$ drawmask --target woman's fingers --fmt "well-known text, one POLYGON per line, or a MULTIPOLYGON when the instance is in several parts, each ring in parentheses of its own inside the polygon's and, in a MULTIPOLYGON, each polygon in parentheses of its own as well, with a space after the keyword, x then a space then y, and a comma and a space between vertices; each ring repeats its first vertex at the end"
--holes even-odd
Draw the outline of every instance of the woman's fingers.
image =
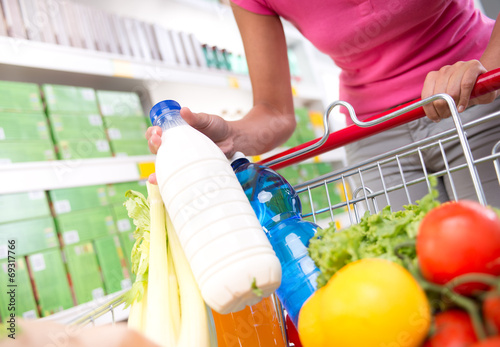
POLYGON ((157 184, 157 182, 156 173, 152 173, 148 178, 149 183, 153 184, 157 184))
POLYGON ((147 129, 146 134, 146 138, 148 141, 149 150, 154 154, 156 154, 160 145, 161 145, 161 139, 162 131, 160 127, 156 126, 152 126, 147 129))
MULTIPOLYGON (((443 93, 450 95, 456 103, 458 111, 463 112, 469 106, 478 103, 478 100, 470 101, 470 95, 473 89, 478 76, 487 71, 477 59, 465 62, 458 62, 450 66, 444 66, 438 71, 430 72, 427 76, 422 91, 422 100, 433 95, 443 93)), ((424 110, 428 118, 436 122, 449 117, 451 113, 450 108, 446 101, 442 99, 433 102, 424 106, 424 110)))

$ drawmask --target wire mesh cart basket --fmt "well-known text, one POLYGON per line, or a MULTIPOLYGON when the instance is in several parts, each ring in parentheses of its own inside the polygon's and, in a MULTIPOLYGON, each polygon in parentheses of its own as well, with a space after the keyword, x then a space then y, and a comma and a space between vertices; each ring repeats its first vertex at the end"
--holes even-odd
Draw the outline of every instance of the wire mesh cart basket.
MULTIPOLYGON (((331 134, 326 125, 325 132, 322 138, 317 139, 265 159, 259 162, 276 170, 287 167, 326 152, 405 124, 425 116, 422 106, 437 100, 444 100, 449 107, 453 126, 437 134, 344 167, 295 186, 301 200, 309 201, 308 212, 302 216, 322 225, 338 222, 341 215, 343 227, 358 223, 363 214, 367 211, 372 214, 377 213, 384 207, 398 208, 398 205, 413 203, 427 193, 439 181, 446 187, 446 196, 442 196, 442 200, 458 200, 463 198, 464 187, 473 193, 465 198, 477 200, 483 205, 497 204, 500 198, 500 107, 495 111, 463 124, 453 99, 447 94, 438 94, 424 100, 415 101, 363 121, 359 121, 352 106, 342 101, 333 102, 326 110, 323 120, 325 125, 329 124, 329 116, 334 107, 346 107, 354 124, 331 134), (493 140, 488 148, 484 148, 481 156, 474 155, 467 135, 480 127, 493 130, 493 140), (334 187, 342 192, 343 202, 332 202, 331 192, 334 187), (427 159, 431 155, 441 163, 438 169, 429 166, 427 159), (485 171, 491 172, 487 187, 481 173, 485 171), (408 171, 406 165, 409 161, 419 169, 408 171), (449 152, 460 152, 451 159, 449 152), (320 202, 312 197, 323 196, 320 202)), ((72 324, 85 325, 92 324, 101 316, 108 315, 114 324, 116 310, 124 304, 123 293, 102 304, 70 322, 72 324)), ((479 96, 500 88, 500 68, 480 76, 471 96, 479 96)), ((280 303, 275 298, 275 303, 279 308, 282 331, 286 338, 286 330, 280 303)))

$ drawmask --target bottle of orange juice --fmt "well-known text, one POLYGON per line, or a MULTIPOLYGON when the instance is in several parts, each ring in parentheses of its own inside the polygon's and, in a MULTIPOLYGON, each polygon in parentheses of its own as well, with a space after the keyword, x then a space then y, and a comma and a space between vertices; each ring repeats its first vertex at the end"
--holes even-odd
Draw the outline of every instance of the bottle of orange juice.
POLYGON ((243 310, 233 313, 222 315, 212 311, 216 329, 218 344, 219 347, 286 347, 281 326, 284 325, 284 316, 280 322, 280 315, 275 305, 271 296, 268 297, 263 299, 259 303, 252 306, 246 306, 243 310))

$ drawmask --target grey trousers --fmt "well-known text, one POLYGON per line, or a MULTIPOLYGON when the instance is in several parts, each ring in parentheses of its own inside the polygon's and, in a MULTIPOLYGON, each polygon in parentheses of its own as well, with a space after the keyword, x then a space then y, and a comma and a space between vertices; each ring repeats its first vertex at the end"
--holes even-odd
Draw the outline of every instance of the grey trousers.
MULTIPOLYGON (((409 123, 356 142, 346 146, 347 157, 349 165, 353 165, 400 147, 413 143, 455 127, 451 117, 435 123, 425 117, 409 123)), ((474 159, 479 159, 491 155, 493 146, 500 140, 500 118, 493 120, 466 130, 467 137, 474 159)), ((439 200, 446 201, 454 199, 452 184, 455 188, 457 199, 478 200, 469 171, 465 169, 451 173, 451 180, 447 174, 438 179, 439 200)), ((417 154, 401 159, 403 176, 396 161, 382 167, 382 175, 387 187, 397 186, 402 183, 402 175, 407 183, 424 175, 421 159, 417 154)), ((481 183, 488 204, 500 208, 500 186, 492 160, 476 165, 481 183)), ((389 194, 390 204, 393 210, 400 210, 403 205, 414 202, 428 193, 427 182, 422 182, 408 187, 410 202, 404 189, 400 189, 389 194)), ((465 124, 484 115, 500 112, 500 97, 492 103, 485 105, 477 105, 469 108, 460 115, 461 121, 465 124)), ((445 160, 438 146, 421 152, 428 173, 438 172, 445 169, 445 160)), ((450 168, 466 162, 461 144, 457 140, 442 145, 450 168)), ((381 175, 378 170, 372 170, 363 174, 362 178, 364 185, 375 191, 383 189, 381 175)), ((384 206, 388 203, 383 194, 377 198, 377 204, 384 206)), ((359 176, 354 176, 356 186, 362 185, 359 176)))

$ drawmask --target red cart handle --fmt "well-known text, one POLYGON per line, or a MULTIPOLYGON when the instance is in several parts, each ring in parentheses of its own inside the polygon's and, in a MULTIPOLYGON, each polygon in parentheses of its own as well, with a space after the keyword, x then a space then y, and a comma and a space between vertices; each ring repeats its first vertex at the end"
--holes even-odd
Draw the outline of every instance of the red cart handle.
MULTIPOLYGON (((259 164, 265 164, 271 162, 270 167, 276 170, 305 160, 356 141, 412 121, 424 117, 425 115, 423 108, 419 107, 394 118, 389 119, 381 123, 368 127, 360 127, 354 124, 333 133, 329 135, 325 142, 320 146, 310 151, 276 163, 271 163, 276 160, 285 156, 299 151, 320 141, 320 138, 313 140, 292 148, 260 161, 259 164)), ((471 94, 471 98, 477 97, 499 89, 500 89, 500 68, 488 72, 479 76, 471 94)), ((366 119, 365 122, 371 121, 382 117, 419 102, 422 99, 418 99, 366 119)))

